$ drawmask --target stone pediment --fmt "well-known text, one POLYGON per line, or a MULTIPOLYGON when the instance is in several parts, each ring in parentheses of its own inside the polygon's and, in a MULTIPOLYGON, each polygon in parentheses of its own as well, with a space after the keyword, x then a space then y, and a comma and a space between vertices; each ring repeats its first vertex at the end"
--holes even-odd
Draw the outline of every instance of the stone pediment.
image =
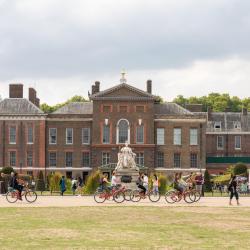
POLYGON ((113 87, 99 92, 95 94, 90 96, 90 99, 94 100, 97 99, 155 99, 156 97, 151 94, 132 86, 125 83, 123 83, 113 87))

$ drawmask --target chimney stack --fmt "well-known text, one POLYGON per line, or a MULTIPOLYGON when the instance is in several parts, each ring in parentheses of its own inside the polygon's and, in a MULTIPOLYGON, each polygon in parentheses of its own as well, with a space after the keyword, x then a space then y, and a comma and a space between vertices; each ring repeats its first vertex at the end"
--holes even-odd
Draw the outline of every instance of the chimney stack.
POLYGON ((37 97, 34 104, 39 108, 40 106, 40 99, 38 98, 37 97))
POLYGON ((247 108, 243 107, 242 110, 242 114, 243 116, 247 116, 248 115, 248 111, 247 108))
POLYGON ((96 89, 95 88, 96 93, 100 92, 100 82, 99 81, 95 81, 95 85, 96 89))
POLYGON ((147 93, 152 94, 152 80, 147 80, 147 93))
POLYGON ((96 93, 96 86, 94 85, 92 85, 92 95, 96 93))
POLYGON ((207 108, 207 120, 210 121, 211 119, 212 109, 209 105, 207 108))
POLYGON ((186 103, 185 108, 191 112, 202 112, 203 105, 201 104, 187 104, 186 103))
POLYGON ((9 87, 9 98, 23 98, 23 84, 10 84, 9 87))
POLYGON ((34 105, 36 102, 36 90, 33 88, 29 88, 29 101, 33 103, 34 105))

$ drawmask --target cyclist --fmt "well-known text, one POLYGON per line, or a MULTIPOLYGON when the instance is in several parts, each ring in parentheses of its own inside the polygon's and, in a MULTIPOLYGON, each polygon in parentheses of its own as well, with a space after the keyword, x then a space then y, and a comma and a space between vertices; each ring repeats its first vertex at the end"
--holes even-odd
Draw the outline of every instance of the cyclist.
POLYGON ((136 182, 136 183, 139 189, 140 188, 141 189, 144 196, 145 196, 146 192, 146 189, 143 185, 143 174, 140 174, 136 182))
POLYGON ((18 177, 17 173, 11 172, 11 178, 9 182, 9 187, 13 189, 18 191, 17 194, 17 198, 20 200, 22 200, 21 191, 22 193, 23 187, 23 186, 18 183, 17 175, 18 177))
POLYGON ((181 180, 182 174, 180 173, 175 173, 173 186, 175 190, 176 188, 177 192, 178 190, 180 194, 182 194, 184 190, 183 182, 182 178, 181 180))
POLYGON ((116 173, 117 172, 113 171, 111 181, 111 188, 116 188, 117 187, 119 183, 118 184, 118 179, 116 175, 116 173))
POLYGON ((112 188, 108 185, 112 184, 108 181, 108 175, 106 172, 101 179, 100 182, 100 186, 102 190, 110 191, 111 189, 112 188))

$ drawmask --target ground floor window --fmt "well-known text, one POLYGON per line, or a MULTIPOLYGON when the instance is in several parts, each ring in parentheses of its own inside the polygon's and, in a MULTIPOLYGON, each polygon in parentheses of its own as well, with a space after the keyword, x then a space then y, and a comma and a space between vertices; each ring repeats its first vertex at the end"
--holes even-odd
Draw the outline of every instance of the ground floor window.
POLYGON ((33 171, 27 171, 27 175, 32 176, 33 176, 33 171))
POLYGON ((157 152, 157 166, 160 167, 164 167, 164 153, 162 152, 157 152))
POLYGON ((10 151, 9 154, 9 163, 11 167, 15 167, 16 165, 16 151, 10 151))
POLYGON ((196 153, 191 153, 190 156, 190 164, 191 168, 197 168, 198 166, 197 158, 198 160, 198 158, 196 153))
POLYGON ((140 152, 136 154, 136 164, 140 166, 144 166, 144 153, 142 152, 140 152))
POLYGON ((89 167, 90 165, 90 152, 83 152, 82 155, 82 166, 85 167, 89 167))
POLYGON ((103 152, 102 155, 102 165, 105 165, 110 164, 110 153, 108 152, 103 152))
POLYGON ((49 152, 49 166, 52 167, 56 167, 57 163, 57 153, 55 152, 49 152))
POLYGON ((65 155, 65 163, 66 167, 72 167, 73 165, 73 152, 66 152, 65 155))
POLYGON ((180 168, 181 166, 181 157, 180 153, 174 153, 174 168, 180 168))
POLYGON ((32 151, 28 151, 27 154, 27 165, 28 167, 32 167, 33 165, 33 152, 32 151))

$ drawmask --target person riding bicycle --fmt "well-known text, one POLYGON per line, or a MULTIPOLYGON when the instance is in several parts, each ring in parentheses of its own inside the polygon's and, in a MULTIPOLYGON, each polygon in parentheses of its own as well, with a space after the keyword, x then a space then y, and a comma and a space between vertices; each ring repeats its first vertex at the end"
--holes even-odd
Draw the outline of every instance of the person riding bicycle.
POLYGON ((102 178, 101 176, 100 182, 100 186, 101 190, 103 190, 110 191, 111 189, 112 188, 108 185, 112 184, 108 181, 108 175, 106 172, 103 176, 102 178))
POLYGON ((18 191, 17 194, 17 198, 20 200, 22 200, 22 196, 21 195, 23 188, 23 186, 18 183, 17 175, 18 177, 17 173, 11 172, 11 178, 9 182, 9 187, 13 189, 13 190, 17 190, 18 191))
POLYGON ((174 188, 175 189, 181 193, 179 194, 182 194, 185 188, 184 183, 184 181, 182 179, 182 174, 180 173, 175 173, 173 186, 174 188))
POLYGON ((146 192, 146 189, 143 185, 143 174, 140 174, 136 182, 137 186, 137 187, 141 189, 144 196, 145 196, 146 192))

